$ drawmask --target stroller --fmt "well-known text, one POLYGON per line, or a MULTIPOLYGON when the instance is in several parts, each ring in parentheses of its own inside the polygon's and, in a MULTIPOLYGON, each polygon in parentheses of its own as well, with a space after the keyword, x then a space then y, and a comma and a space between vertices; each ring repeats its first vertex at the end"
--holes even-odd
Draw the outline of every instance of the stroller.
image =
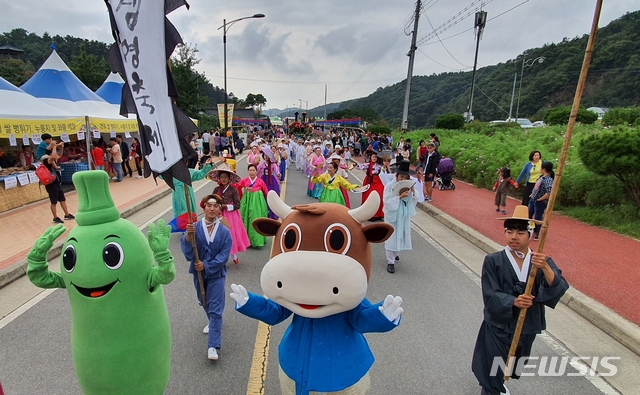
POLYGON ((437 176, 434 182, 434 187, 437 182, 439 190, 455 190, 455 185, 452 181, 452 176, 455 170, 454 163, 452 159, 443 157, 440 161, 437 168, 437 176))

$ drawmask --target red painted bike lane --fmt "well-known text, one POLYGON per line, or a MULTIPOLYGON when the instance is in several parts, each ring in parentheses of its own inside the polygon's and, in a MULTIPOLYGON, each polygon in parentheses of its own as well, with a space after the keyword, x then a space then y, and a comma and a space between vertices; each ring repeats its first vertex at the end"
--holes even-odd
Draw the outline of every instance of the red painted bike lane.
MULTIPOLYGON (((571 286, 603 304, 633 323, 640 325, 640 310, 638 306, 640 295, 636 287, 640 282, 640 241, 554 213, 548 231, 544 252, 554 260, 562 270, 565 277, 571 286)), ((495 212, 494 198, 495 194, 489 190, 478 188, 455 179, 456 190, 438 190, 434 187, 433 200, 430 204, 496 242, 504 246, 503 223, 496 219, 505 216, 495 212)), ((514 199, 507 199, 507 213, 512 215, 514 208, 521 202, 514 199)), ((531 247, 535 250, 538 242, 532 240, 531 247)), ((363 157, 351 158, 362 163, 363 157)))

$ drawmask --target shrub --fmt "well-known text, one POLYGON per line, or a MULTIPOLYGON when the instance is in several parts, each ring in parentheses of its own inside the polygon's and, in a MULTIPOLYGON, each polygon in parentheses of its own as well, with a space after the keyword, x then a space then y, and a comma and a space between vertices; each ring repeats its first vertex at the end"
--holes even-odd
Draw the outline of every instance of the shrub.
POLYGON ((629 107, 627 108, 613 108, 608 111, 604 116, 602 120, 603 124, 607 126, 628 125, 633 125, 640 126, 640 107, 629 107))
POLYGON ((387 126, 377 125, 369 125, 367 129, 368 132, 376 134, 389 134, 391 133, 391 129, 387 126))
POLYGON ((619 179, 625 190, 633 201, 640 207, 640 154, 640 129, 632 129, 619 127, 586 137, 579 144, 579 155, 585 166, 595 173, 605 176, 611 175, 619 179))
MULTIPOLYGON (((544 118, 544 122, 549 125, 564 125, 568 124, 569 119, 571 111, 571 106, 561 106, 548 110, 544 118)), ((598 118, 597 114, 591 111, 589 111, 583 108, 579 108, 577 116, 576 121, 585 124, 592 124, 596 122, 598 118)))
POLYGON ((461 129, 464 127, 465 121, 464 116, 460 114, 454 113, 449 113, 438 117, 435 123, 435 127, 438 129, 443 129, 452 130, 461 129))

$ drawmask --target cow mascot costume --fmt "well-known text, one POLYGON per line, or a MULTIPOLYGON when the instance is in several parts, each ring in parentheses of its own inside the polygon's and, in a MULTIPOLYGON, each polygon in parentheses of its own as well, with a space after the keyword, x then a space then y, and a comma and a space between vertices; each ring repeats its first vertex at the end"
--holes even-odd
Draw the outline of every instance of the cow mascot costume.
POLYGON ((385 223, 361 225, 378 210, 380 196, 373 192, 361 207, 351 210, 334 203, 315 203, 288 207, 274 191, 268 193, 268 205, 283 222, 267 218, 256 219, 252 225, 261 234, 274 237, 271 259, 264 266, 261 276, 261 286, 266 297, 248 292, 243 286, 233 284, 231 296, 236 302, 236 308, 240 313, 272 325, 278 324, 293 314, 293 320, 287 329, 279 346, 280 380, 283 394, 305 395, 317 392, 352 394, 367 394, 370 386, 369 370, 375 360, 362 333, 390 331, 398 325, 403 311, 400 297, 387 296, 383 302, 373 305, 365 298, 372 264, 370 243, 383 243, 393 232, 392 226, 385 223))

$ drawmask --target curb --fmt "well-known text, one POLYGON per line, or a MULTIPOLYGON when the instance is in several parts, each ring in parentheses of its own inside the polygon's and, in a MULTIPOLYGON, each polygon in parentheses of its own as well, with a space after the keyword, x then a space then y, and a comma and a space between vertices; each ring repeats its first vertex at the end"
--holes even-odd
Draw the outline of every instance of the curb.
MULTIPOLYGON (((640 356, 640 327, 629 321, 601 303, 593 299, 572 287, 571 286, 559 301, 636 354, 640 356)), ((463 223, 453 218, 439 209, 428 204, 418 203, 420 209, 486 253, 493 253, 501 250, 502 246, 463 223)))
MULTIPOLYGON (((0 289, 23 276, 25 277, 28 264, 26 258, 24 258, 1 270, 0 271, 0 289)), ((136 212, 156 202, 171 193, 172 189, 166 189, 159 192, 145 200, 144 200, 133 205, 121 212, 120 217, 123 218, 128 218, 136 212)), ((50 249, 47 255, 47 261, 51 262, 61 254, 62 250, 63 242, 58 242, 50 249)))

